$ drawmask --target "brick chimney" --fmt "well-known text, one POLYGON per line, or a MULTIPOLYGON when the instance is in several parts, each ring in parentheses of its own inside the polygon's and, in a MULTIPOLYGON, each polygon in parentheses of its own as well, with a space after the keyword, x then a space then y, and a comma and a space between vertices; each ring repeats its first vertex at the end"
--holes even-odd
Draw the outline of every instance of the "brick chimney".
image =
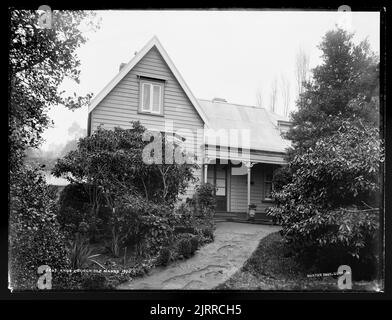
POLYGON ((127 64, 125 63, 121 63, 119 66, 119 71, 121 71, 124 66, 127 64))

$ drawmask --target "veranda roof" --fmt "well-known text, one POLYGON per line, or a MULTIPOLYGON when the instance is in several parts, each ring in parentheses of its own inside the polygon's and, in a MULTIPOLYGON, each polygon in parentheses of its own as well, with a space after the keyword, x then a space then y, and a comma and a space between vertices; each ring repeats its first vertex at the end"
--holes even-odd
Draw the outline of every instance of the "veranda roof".
MULTIPOLYGON (((290 145, 288 141, 282 138, 278 125, 278 120, 288 121, 288 119, 263 108, 229 103, 220 101, 211 101, 202 99, 198 99, 199 104, 203 110, 208 119, 208 126, 205 128, 215 130, 226 129, 224 130, 236 129, 240 130, 245 129, 249 129, 250 133, 250 149, 272 152, 280 152, 284 153, 286 148, 290 145)), ((230 147, 235 147, 230 141, 230 147)), ((242 147, 240 141, 238 147, 242 147)), ((219 145, 224 146, 221 141, 219 145)))

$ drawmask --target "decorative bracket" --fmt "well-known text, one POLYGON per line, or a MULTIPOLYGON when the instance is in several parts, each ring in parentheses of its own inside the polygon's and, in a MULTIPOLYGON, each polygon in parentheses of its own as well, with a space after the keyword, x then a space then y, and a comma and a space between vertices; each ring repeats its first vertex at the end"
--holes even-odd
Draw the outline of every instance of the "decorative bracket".
POLYGON ((251 168, 256 164, 256 163, 248 161, 244 162, 244 164, 248 169, 249 171, 250 169, 251 168))

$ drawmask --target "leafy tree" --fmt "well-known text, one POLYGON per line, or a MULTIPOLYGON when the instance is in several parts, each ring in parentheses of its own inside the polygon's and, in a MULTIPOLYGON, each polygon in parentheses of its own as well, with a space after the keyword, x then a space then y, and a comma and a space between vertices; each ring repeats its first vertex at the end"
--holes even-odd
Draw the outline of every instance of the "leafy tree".
MULTIPOLYGON (((47 186, 38 172, 29 168, 24 164, 25 150, 38 147, 42 140, 42 134, 50 123, 47 112, 50 107, 63 105, 71 109, 77 108, 87 103, 91 95, 84 97, 68 97, 58 89, 65 77, 79 82, 80 63, 75 50, 87 40, 80 29, 81 24, 95 15, 91 13, 78 11, 54 11, 51 29, 39 29, 38 24, 39 12, 33 11, 9 9, 9 65, 8 72, 9 90, 8 117, 9 125, 9 155, 8 159, 9 169, 10 203, 10 269, 12 274, 11 283, 14 289, 35 288, 37 276, 37 268, 42 264, 46 264, 53 268, 64 267, 67 263, 63 238, 58 228, 53 203, 47 193, 47 186)), ((97 24, 91 20, 86 23, 95 30, 97 24)), ((54 285, 59 285, 58 281, 54 285)))
POLYGON ((93 20, 94 14, 89 12, 77 11, 53 11, 52 27, 48 29, 40 29, 38 25, 39 16, 37 11, 17 10, 10 10, 9 15, 10 19, 9 42, 9 66, 8 70, 9 88, 9 163, 11 172, 17 169, 23 161, 23 153, 26 147, 38 147, 42 139, 42 132, 51 124, 47 112, 49 108, 58 105, 63 105, 70 109, 75 109, 87 104, 91 96, 90 94, 84 97, 68 97, 58 88, 66 77, 79 83, 80 62, 76 54, 76 49, 86 42, 88 38, 80 31, 80 27, 83 22, 93 29, 97 28, 97 23, 93 20))
MULTIPOLYGON (((274 194, 278 207, 268 209, 268 214, 272 216, 283 225, 282 232, 286 240, 298 248, 314 253, 319 249, 329 249, 334 248, 340 252, 339 262, 330 257, 329 263, 343 264, 350 256, 375 262, 375 257, 374 245, 378 241, 377 230, 379 226, 378 211, 380 184, 381 180, 379 175, 380 159, 383 150, 378 135, 378 130, 363 124, 344 121, 341 126, 335 134, 320 139, 314 147, 310 148, 304 153, 296 155, 289 165, 293 171, 292 182, 284 186, 282 190, 274 194)), ((326 255, 324 250, 320 255, 326 255)))
POLYGON ((274 170, 273 174, 273 178, 272 183, 273 181, 273 187, 274 191, 281 191, 284 186, 292 181, 292 175, 290 171, 290 167, 286 166, 282 166, 274 170))
MULTIPOLYGON (((107 130, 100 128, 90 136, 79 140, 78 149, 70 152, 56 163, 53 173, 56 176, 66 175, 70 182, 83 185, 90 196, 93 211, 97 216, 100 206, 104 205, 110 208, 111 214, 109 218, 109 223, 112 227, 111 231, 113 240, 114 252, 118 252, 118 242, 122 243, 128 236, 120 233, 124 228, 120 227, 122 223, 126 223, 124 216, 124 210, 119 209, 124 207, 124 198, 142 199, 155 203, 164 203, 170 205, 175 202, 180 194, 184 193, 189 181, 194 180, 192 170, 193 166, 185 164, 155 164, 157 163, 147 164, 143 161, 143 152, 146 146, 151 141, 143 141, 143 135, 146 129, 138 122, 134 122, 132 129, 115 128, 114 130, 107 130)), ((132 213, 125 213, 126 218, 132 217, 132 213)), ((166 146, 170 148, 168 141, 166 146)))
POLYGON ((298 248, 297 252, 313 253, 313 263, 322 261, 324 267, 334 267, 345 262, 356 266, 354 273, 358 274, 359 270, 367 270, 367 277, 372 273, 371 269, 357 267, 375 260, 374 244, 377 243, 378 215, 378 208, 380 200, 380 165, 383 161, 383 148, 378 129, 378 59, 372 54, 366 41, 356 45, 352 42, 352 35, 341 29, 337 29, 326 34, 320 46, 323 53, 323 63, 313 69, 313 79, 305 84, 305 90, 297 101, 298 111, 292 114, 293 126, 285 136, 292 141, 292 147, 289 153, 289 165, 276 176, 275 180, 282 182, 273 194, 278 207, 268 209, 268 214, 283 226, 282 233, 287 241, 298 248), (291 177, 286 174, 291 172, 291 177))
MULTIPOLYGON (((174 164, 165 164, 163 158, 163 164, 146 164, 143 160, 143 150, 150 141, 143 141, 143 135, 146 129, 138 122, 133 122, 133 129, 122 129, 118 127, 113 130, 107 130, 100 128, 90 136, 79 140, 78 149, 69 153, 63 158, 58 160, 52 174, 58 177, 65 174, 70 182, 87 183, 101 188, 107 204, 114 208, 116 196, 123 193, 139 195, 153 202, 163 202, 171 204, 177 200, 179 195, 185 192, 188 182, 194 179, 192 172, 195 165, 172 163, 174 164)), ((169 142, 165 145, 169 148, 169 142)))
MULTIPOLYGON (((299 91, 299 97, 296 104, 298 108, 296 112, 291 113, 292 126, 288 132, 284 134, 285 138, 291 141, 291 146, 288 150, 286 161, 290 162, 296 155, 301 154, 316 144, 319 139, 335 133, 342 124, 343 120, 361 119, 372 127, 377 127, 379 123, 379 68, 378 57, 370 51, 369 43, 365 40, 356 45, 352 39, 354 35, 340 28, 326 32, 319 47, 322 52, 323 63, 312 70, 312 77, 307 81, 307 70, 308 58, 302 49, 297 55, 297 68, 296 72, 299 91)), ((284 184, 290 181, 290 176, 294 170, 288 166, 279 170, 279 175, 273 178, 276 189, 280 189, 284 184)))
MULTIPOLYGON (((133 234, 148 226, 152 228, 157 222, 163 220, 154 213, 158 207, 167 212, 167 207, 174 204, 180 194, 184 193, 189 181, 193 180, 192 169, 196 166, 192 165, 174 163, 170 164, 144 163, 143 155, 146 145, 151 141, 144 141, 143 137, 146 130, 139 122, 133 122, 132 129, 122 129, 117 127, 113 130, 106 130, 101 127, 90 136, 79 139, 78 149, 70 152, 56 163, 52 173, 56 176, 66 175, 69 181, 88 187, 87 191, 90 195, 94 209, 97 215, 100 206, 104 205, 110 208, 109 222, 112 241, 112 252, 118 256, 120 246, 133 234), (132 202, 140 202, 140 207, 135 206, 132 202)), ((166 142, 165 147, 174 152, 175 148, 166 142)))
POLYGON ((297 52, 295 59, 295 74, 297 89, 298 95, 302 94, 304 90, 304 85, 307 81, 309 70, 309 66, 310 58, 309 56, 302 47, 300 47, 297 52))
POLYGON ((299 153, 303 150, 315 144, 318 139, 336 132, 340 125, 340 119, 346 119, 354 115, 374 126, 378 126, 378 99, 379 87, 378 70, 379 66, 378 59, 371 51, 369 45, 366 40, 357 45, 352 41, 353 35, 340 28, 326 33, 319 47, 322 52, 323 63, 312 70, 312 79, 305 83, 305 90, 300 96, 297 102, 298 111, 291 114, 293 125, 285 137, 292 141, 293 153, 299 153))

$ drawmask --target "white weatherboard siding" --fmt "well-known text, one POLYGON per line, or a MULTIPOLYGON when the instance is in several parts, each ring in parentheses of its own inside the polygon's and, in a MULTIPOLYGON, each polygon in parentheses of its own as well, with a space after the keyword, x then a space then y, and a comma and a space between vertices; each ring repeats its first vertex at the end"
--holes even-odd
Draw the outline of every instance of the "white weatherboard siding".
MULTIPOLYGON (((251 168, 251 182, 253 182, 250 187, 251 191, 251 203, 257 204, 256 212, 259 213, 264 212, 267 207, 272 205, 268 203, 262 202, 264 191, 264 175, 268 170, 272 170, 270 166, 263 164, 257 164, 251 168)), ((231 182, 229 187, 230 193, 230 212, 247 212, 247 174, 244 175, 231 175, 231 182)))
POLYGON ((164 120, 173 120, 175 129, 187 129, 196 130, 198 128, 203 128, 203 122, 195 109, 181 88, 168 67, 162 59, 158 51, 153 47, 146 55, 112 90, 98 105, 91 113, 91 127, 94 131, 101 123, 106 128, 112 128, 116 126, 130 127, 130 121, 140 120, 142 124, 149 128, 164 129, 164 120), (164 116, 144 114, 138 113, 139 103, 139 80, 137 76, 139 73, 147 74, 154 78, 159 78, 163 76, 168 79, 165 83, 164 96, 164 116))
MULTIPOLYGON (((203 128, 204 123, 171 71, 156 48, 154 46, 135 66, 108 94, 91 112, 91 130, 94 131, 100 125, 108 129, 112 129, 117 126, 124 128, 131 128, 131 121, 140 121, 142 125, 149 129, 164 131, 165 121, 172 121, 174 131, 183 130, 183 135, 187 142, 194 140, 196 144, 200 146, 203 141, 197 141, 196 130, 203 128), (138 75, 142 74, 154 78, 162 78, 166 79, 164 87, 164 96, 163 98, 164 112, 163 116, 146 114, 139 113, 139 80, 138 75), (187 134, 189 130, 194 133, 194 137, 187 134)), ((190 197, 195 187, 191 185, 185 197, 190 197)), ((201 170, 195 170, 195 176, 201 180, 201 170)))

